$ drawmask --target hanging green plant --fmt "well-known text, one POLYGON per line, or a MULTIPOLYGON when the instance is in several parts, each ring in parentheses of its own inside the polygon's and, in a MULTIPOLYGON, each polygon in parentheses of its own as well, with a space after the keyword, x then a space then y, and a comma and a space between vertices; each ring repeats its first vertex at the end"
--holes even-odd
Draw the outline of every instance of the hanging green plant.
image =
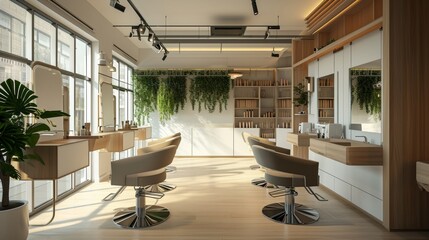
POLYGON ((157 109, 157 98, 159 87, 159 80, 157 76, 153 76, 133 75, 134 87, 134 95, 135 113, 136 119, 139 124, 145 124, 148 120, 149 114, 157 109))
POLYGON ((365 108, 366 113, 371 114, 381 120, 381 77, 372 75, 362 75, 355 78, 356 80, 354 84, 352 84, 352 91, 354 96, 352 98, 352 104, 355 98, 358 104, 361 110, 365 108))
POLYGON ((294 104, 296 107, 303 106, 307 106, 308 104, 308 93, 305 85, 301 83, 300 83, 295 86, 294 87, 294 101, 293 99, 294 104))
POLYGON ((195 105, 198 101, 198 111, 201 112, 202 106, 211 113, 213 113, 216 107, 216 104, 219 104, 219 111, 222 112, 223 108, 227 110, 227 102, 229 98, 229 94, 231 87, 231 80, 229 76, 197 76, 191 81, 190 92, 190 98, 193 110, 195 109, 195 105))
POLYGON ((161 123, 165 123, 167 121, 171 119, 171 116, 178 112, 179 108, 183 110, 185 105, 186 99, 186 76, 168 76, 167 78, 160 80, 160 83, 157 98, 157 105, 161 123))

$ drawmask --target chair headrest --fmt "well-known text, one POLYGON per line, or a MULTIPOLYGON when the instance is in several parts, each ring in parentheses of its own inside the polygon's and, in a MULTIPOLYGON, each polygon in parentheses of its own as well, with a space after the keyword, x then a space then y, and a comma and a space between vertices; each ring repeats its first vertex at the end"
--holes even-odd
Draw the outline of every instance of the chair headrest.
POLYGON ((260 146, 273 150, 277 152, 279 152, 290 155, 290 150, 285 148, 279 147, 272 144, 268 144, 259 140, 259 138, 249 137, 248 139, 250 147, 251 146, 256 145, 260 146))
POLYGON ((266 168, 277 171, 287 173, 301 175, 306 176, 307 186, 314 186, 318 185, 318 167, 319 163, 315 161, 300 158, 292 156, 270 149, 264 147, 259 145, 253 145, 252 148, 255 158, 259 165, 266 168))

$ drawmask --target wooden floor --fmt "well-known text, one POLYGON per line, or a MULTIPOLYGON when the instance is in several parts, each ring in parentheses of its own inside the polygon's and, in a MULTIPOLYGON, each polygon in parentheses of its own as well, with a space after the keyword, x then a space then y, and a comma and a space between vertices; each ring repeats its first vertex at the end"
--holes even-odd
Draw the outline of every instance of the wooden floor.
MULTIPOLYGON (((112 221, 112 217, 118 210, 135 205, 134 191, 132 187, 128 187, 118 198, 111 202, 100 201, 109 193, 115 191, 119 188, 107 182, 92 184, 57 204, 57 215, 55 219, 50 225, 43 227, 30 227, 29 240, 73 240, 94 239, 117 240, 146 239, 220 240, 257 239, 265 240, 284 239, 429 239, 429 232, 387 232, 381 225, 358 210, 342 201, 339 197, 321 188, 314 189, 329 200, 328 202, 319 202, 308 194, 304 189, 297 189, 299 194, 295 201, 316 208, 319 212, 321 217, 317 223, 303 226, 284 225, 271 221, 260 213, 263 206, 270 203, 283 201, 283 197, 274 199, 269 196, 264 188, 259 188, 249 184, 252 178, 260 177, 264 174, 258 170, 250 170, 249 166, 255 163, 252 158, 177 158, 173 163, 178 169, 175 173, 168 173, 168 182, 175 184, 179 187, 160 200, 157 204, 167 207, 171 212, 171 216, 165 223, 148 229, 136 230, 123 229, 115 225, 112 221)), ((42 223, 50 218, 51 210, 48 209, 41 214, 30 219, 30 224, 42 223)), ((151 204, 156 201, 150 198, 147 202, 151 204)))

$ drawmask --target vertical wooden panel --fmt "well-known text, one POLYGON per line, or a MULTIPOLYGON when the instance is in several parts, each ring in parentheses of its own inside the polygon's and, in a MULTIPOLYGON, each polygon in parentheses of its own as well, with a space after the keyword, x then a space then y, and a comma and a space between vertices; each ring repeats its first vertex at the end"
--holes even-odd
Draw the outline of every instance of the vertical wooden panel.
MULTIPOLYGON (((295 107, 294 105, 293 110, 292 122, 293 126, 293 132, 296 133, 298 132, 298 126, 300 122, 307 122, 308 120, 308 111, 307 106, 305 107, 299 106, 301 107, 295 107), (306 115, 294 115, 301 111, 305 111, 306 115)), ((305 79, 305 78, 308 74, 308 66, 307 64, 303 64, 301 65, 293 68, 293 86, 295 86, 300 83, 307 84, 303 82, 306 80, 305 79)), ((292 96, 294 97, 294 91, 291 92, 293 92, 292 96)))
POLYGON ((372 1, 365 0, 367 1, 363 1, 346 15, 345 20, 345 34, 351 33, 352 32, 368 24, 374 20, 373 17, 374 16, 373 11, 373 5, 372 1))
POLYGON ((429 69, 429 31, 426 16, 429 11, 429 1, 423 0, 399 0, 397 1, 389 1, 389 17, 384 19, 389 21, 390 28, 388 33, 389 39, 389 60, 389 79, 385 79, 389 85, 388 100, 388 117, 385 131, 388 153, 387 165, 388 169, 387 184, 388 193, 385 198, 388 203, 389 218, 387 227, 392 230, 429 229, 429 193, 423 192, 418 189, 416 181, 416 162, 429 160, 429 104, 429 69))
POLYGON ((374 19, 377 19, 383 16, 383 0, 374 0, 374 19))

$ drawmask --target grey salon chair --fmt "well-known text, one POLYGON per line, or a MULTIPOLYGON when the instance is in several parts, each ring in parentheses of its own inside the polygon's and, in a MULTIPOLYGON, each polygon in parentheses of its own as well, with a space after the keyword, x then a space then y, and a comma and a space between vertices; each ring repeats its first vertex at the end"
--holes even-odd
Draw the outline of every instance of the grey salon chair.
POLYGON ((316 222, 319 218, 319 213, 315 210, 300 204, 295 203, 295 198, 298 194, 295 190, 296 187, 304 187, 310 194, 314 196, 320 201, 325 201, 327 200, 312 191, 311 186, 319 186, 318 166, 318 162, 299 158, 257 145, 253 145, 252 148, 256 161, 265 169, 265 177, 266 181, 273 184, 284 188, 285 192, 278 196, 279 190, 271 192, 270 195, 274 197, 285 195, 285 201, 283 202, 270 204, 264 207, 262 211, 264 215, 277 222, 296 225, 301 224, 308 224, 316 222))
POLYGON ((161 193, 155 194, 147 193, 143 186, 151 185, 159 183, 166 179, 166 172, 165 167, 169 165, 173 161, 177 147, 176 145, 171 145, 148 153, 111 162, 112 172, 111 185, 128 186, 135 186, 136 206, 128 208, 117 213, 115 215, 113 219, 114 223, 125 228, 144 228, 156 225, 162 223, 168 218, 170 214, 169 210, 161 206, 155 205, 148 206, 145 201, 147 196, 159 199, 165 195, 161 193))
MULTIPOLYGON (((181 133, 179 132, 177 133, 175 133, 172 135, 161 138, 151 140, 147 142, 147 146, 149 146, 156 145, 165 141, 172 138, 176 137, 181 136, 181 133)), ((174 166, 168 166, 166 170, 168 172, 173 172, 177 170, 178 169, 174 166)))
MULTIPOLYGON (((172 145, 179 146, 181 141, 181 137, 180 133, 170 136, 170 138, 163 138, 163 141, 158 141, 154 144, 150 144, 149 146, 143 148, 137 149, 137 154, 139 155, 155 151, 164 147, 172 145)), ((172 184, 165 182, 160 183, 146 186, 145 185, 145 189, 148 191, 161 193, 170 191, 175 189, 177 187, 173 184, 172 184)), ((166 172, 169 172, 168 169, 169 166, 166 167, 166 172)))
MULTIPOLYGON (((286 154, 290 154, 290 150, 285 148, 277 147, 274 143, 263 138, 262 138, 255 136, 249 136, 247 139, 249 146, 251 147, 254 145, 258 145, 281 152, 286 154)), ((264 177, 253 179, 251 180, 252 184, 259 187, 270 188, 278 188, 277 186, 267 182, 264 177)))
MULTIPOLYGON (((179 146, 180 142, 181 142, 181 138, 180 134, 176 135, 169 136, 171 137, 169 138, 163 138, 163 141, 157 141, 157 143, 150 146, 137 149, 137 155, 139 155, 159 150, 159 149, 172 145, 179 146)), ((176 188, 176 186, 172 184, 166 182, 162 182, 162 183, 153 184, 153 185, 144 186, 145 190, 157 193, 161 193, 170 191, 176 188)), ((123 192, 126 187, 127 186, 121 186, 115 193, 111 193, 106 196, 103 200, 104 201, 111 201, 113 200, 119 195, 123 192)), ((166 167, 166 171, 168 172, 167 169, 166 167)))

